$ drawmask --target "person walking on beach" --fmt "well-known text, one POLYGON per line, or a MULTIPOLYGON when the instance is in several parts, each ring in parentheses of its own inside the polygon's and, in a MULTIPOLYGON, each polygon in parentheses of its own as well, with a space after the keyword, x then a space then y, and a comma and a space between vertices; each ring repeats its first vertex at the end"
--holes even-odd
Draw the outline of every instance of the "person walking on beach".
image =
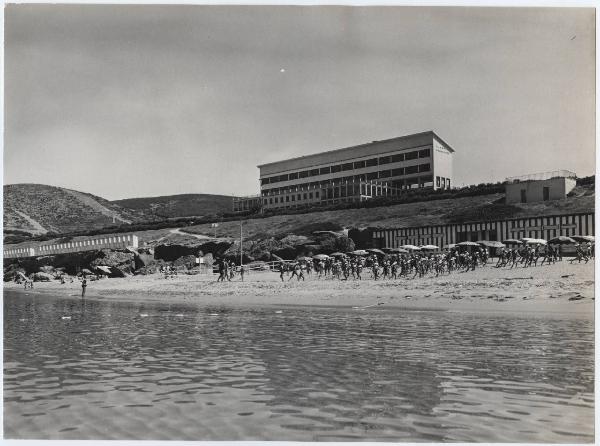
POLYGON ((372 275, 374 280, 378 280, 379 274, 379 264, 375 262, 372 267, 372 275))
POLYGON ((358 280, 362 280, 361 274, 363 266, 362 267, 362 263, 359 259, 356 263, 356 276, 358 280))
POLYGON ((85 276, 83 276, 82 282, 81 287, 82 285, 82 296, 80 297, 84 298, 85 296, 86 289, 87 285, 87 280, 85 276))
POLYGON ((240 268, 240 273, 242 283, 244 281, 244 277, 245 271, 244 265, 241 265, 240 268))
POLYGON ((288 281, 292 279, 293 277, 297 277, 298 282, 302 277, 303 282, 305 280, 303 275, 302 268, 299 262, 295 262, 295 263, 292 268, 292 273, 290 277, 289 276, 288 281))
POLYGON ((219 276, 217 280, 217 282, 222 282, 225 280, 225 276, 226 270, 225 265, 223 260, 220 260, 218 264, 219 272, 219 276))
POLYGON ((235 265, 233 261, 231 261, 228 263, 228 267, 227 269, 228 273, 227 277, 228 281, 231 281, 233 278, 235 274, 235 265))
POLYGON ((280 268, 280 278, 283 283, 284 280, 284 274, 286 270, 285 265, 282 261, 280 264, 279 270, 280 268))

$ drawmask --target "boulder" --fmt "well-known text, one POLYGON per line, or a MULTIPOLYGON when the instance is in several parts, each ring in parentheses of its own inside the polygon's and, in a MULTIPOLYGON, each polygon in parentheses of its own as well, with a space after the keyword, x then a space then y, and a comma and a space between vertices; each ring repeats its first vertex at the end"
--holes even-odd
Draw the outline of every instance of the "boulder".
POLYGON ((188 269, 192 269, 195 265, 196 255, 187 255, 181 257, 177 259, 173 262, 173 267, 177 268, 182 266, 188 269))
POLYGON ((40 267, 40 272, 43 272, 51 275, 56 273, 55 269, 53 266, 49 265, 45 266, 40 267))
POLYGON ((42 272, 36 272, 31 275, 31 279, 36 282, 48 282, 54 280, 54 276, 50 274, 42 272))
POLYGON ((352 239, 342 234, 337 234, 327 233, 324 232, 318 235, 320 250, 321 253, 329 254, 335 252, 346 252, 355 250, 355 245, 352 239))
POLYGON ((113 272, 113 269, 119 270, 118 274, 116 271, 112 274, 117 274, 118 277, 122 277, 122 275, 132 273, 135 268, 135 264, 134 260, 135 254, 127 250, 116 250, 106 249, 99 251, 98 256, 88 264, 93 269, 100 265, 109 267, 113 272))
POLYGON ((353 228, 348 231, 348 237, 353 240, 355 245, 356 249, 365 249, 372 248, 372 242, 373 228, 353 228))
POLYGON ((155 263, 154 249, 150 248, 140 248, 137 250, 131 250, 134 254, 134 262, 136 270, 153 264, 155 263))
POLYGON ((3 279, 5 282, 15 281, 19 277, 26 275, 26 270, 20 266, 16 263, 8 263, 4 265, 4 275, 3 279))

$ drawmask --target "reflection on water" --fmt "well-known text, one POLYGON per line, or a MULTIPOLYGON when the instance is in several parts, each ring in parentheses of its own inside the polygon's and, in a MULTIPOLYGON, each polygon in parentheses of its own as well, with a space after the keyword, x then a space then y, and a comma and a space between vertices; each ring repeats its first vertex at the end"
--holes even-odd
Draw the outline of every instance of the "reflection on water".
POLYGON ((160 304, 85 301, 4 293, 4 431, 7 438, 234 440, 335 440, 537 442, 593 442, 593 320, 554 320, 382 309, 368 311, 286 308, 280 313, 271 308, 247 310, 160 304))

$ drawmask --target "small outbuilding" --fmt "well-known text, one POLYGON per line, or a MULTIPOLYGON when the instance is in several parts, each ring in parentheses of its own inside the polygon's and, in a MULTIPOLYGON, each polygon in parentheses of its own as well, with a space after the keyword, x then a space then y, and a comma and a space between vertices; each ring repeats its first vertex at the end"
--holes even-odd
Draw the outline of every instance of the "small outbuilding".
POLYGON ((562 199, 566 198, 567 194, 576 186, 576 174, 566 170, 557 171, 507 178, 507 183, 505 188, 506 194, 506 203, 525 203, 546 201, 562 199))

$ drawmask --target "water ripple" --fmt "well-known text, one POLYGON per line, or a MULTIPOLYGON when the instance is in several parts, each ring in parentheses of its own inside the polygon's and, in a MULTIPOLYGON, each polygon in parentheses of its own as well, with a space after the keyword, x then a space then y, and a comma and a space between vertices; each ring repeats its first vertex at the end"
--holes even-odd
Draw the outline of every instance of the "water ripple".
POLYGON ((49 297, 43 299, 4 293, 4 430, 6 438, 87 439, 223 440, 498 442, 592 442, 594 438, 594 321, 534 319, 436 312, 368 311, 359 313, 344 310, 290 309, 280 314, 268 309, 201 308, 188 305, 79 301, 49 297))

